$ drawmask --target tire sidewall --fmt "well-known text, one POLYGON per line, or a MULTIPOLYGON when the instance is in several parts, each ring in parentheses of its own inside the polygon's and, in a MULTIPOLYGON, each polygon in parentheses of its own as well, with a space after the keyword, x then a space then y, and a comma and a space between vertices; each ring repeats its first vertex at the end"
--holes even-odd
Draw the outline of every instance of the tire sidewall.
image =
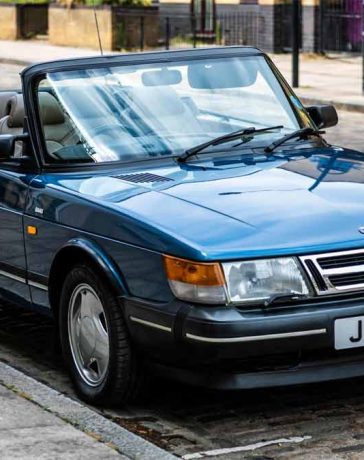
MULTIPOLYGON (((77 392, 81 397, 89 402, 94 404, 101 403, 103 399, 107 399, 109 393, 111 394, 113 390, 112 386, 117 376, 115 349, 119 339, 117 324, 120 320, 120 315, 115 319, 115 307, 110 309, 110 303, 116 304, 117 301, 107 288, 109 288, 100 279, 93 270, 86 266, 75 266, 67 276, 64 283, 61 294, 59 315, 60 333, 63 356, 70 373, 70 376, 75 386, 77 392), (71 296, 75 289, 79 284, 89 284, 95 291, 102 303, 106 319, 109 338, 109 363, 107 371, 101 383, 94 386, 89 385, 83 380, 75 363, 72 352, 69 338, 68 327, 68 316, 71 296)), ((130 367, 130 363, 125 367, 130 367)), ((127 346, 130 346, 127 340, 127 346)))

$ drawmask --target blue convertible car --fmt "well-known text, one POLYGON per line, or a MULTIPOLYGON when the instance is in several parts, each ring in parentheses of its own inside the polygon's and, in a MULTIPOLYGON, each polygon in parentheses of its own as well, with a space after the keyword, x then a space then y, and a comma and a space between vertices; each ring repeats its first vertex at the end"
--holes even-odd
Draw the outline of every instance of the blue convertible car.
POLYGON ((157 373, 193 384, 224 389, 250 388, 328 380, 364 375, 364 166, 362 153, 327 145, 320 130, 337 124, 337 113, 332 106, 303 107, 268 57, 255 48, 232 47, 87 58, 33 65, 22 73, 22 91, 0 92, 0 288, 3 299, 52 314, 59 330, 64 358, 79 394, 90 403, 117 404, 138 397, 148 376, 157 373))

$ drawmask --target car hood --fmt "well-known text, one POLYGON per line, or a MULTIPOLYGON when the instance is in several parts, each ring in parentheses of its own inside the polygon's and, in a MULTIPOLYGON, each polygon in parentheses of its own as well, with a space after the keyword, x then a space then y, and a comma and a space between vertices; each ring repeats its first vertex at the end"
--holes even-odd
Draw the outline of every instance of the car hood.
POLYGON ((154 249, 200 259, 222 259, 316 252, 364 246, 364 236, 360 232, 364 224, 364 164, 360 153, 339 148, 303 150, 304 155, 264 157, 242 156, 233 158, 207 159, 202 163, 170 164, 147 169, 89 177, 66 180, 62 185, 122 213, 142 225, 144 238, 143 242, 132 240, 131 243, 147 245, 154 249), (153 229, 149 237, 147 228, 153 229))

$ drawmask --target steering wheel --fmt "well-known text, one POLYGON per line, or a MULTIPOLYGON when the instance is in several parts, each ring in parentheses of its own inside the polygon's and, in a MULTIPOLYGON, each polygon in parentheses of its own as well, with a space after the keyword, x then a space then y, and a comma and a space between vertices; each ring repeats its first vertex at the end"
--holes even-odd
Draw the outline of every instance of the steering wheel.
POLYGON ((108 132, 118 130, 120 133, 121 127, 119 124, 113 123, 114 124, 110 125, 105 124, 95 128, 92 133, 94 136, 98 136, 108 132))

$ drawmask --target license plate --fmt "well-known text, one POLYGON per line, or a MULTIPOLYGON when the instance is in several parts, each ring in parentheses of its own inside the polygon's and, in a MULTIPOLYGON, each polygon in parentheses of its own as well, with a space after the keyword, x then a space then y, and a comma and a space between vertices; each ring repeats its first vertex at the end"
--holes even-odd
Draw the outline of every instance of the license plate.
POLYGON ((334 324, 335 340, 335 349, 338 350, 353 348, 362 347, 364 346, 364 316, 353 317, 340 319, 336 319, 334 324))

